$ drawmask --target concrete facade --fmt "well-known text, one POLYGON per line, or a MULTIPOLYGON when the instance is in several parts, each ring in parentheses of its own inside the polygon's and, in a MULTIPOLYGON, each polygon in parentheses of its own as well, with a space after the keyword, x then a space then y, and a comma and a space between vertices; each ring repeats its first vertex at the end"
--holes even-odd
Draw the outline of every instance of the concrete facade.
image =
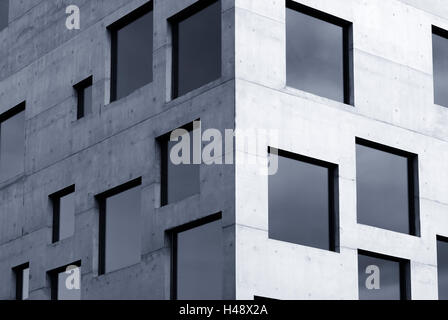
MULTIPOLYGON (((166 230, 218 212, 223 213, 224 255, 224 299, 253 299, 254 295, 280 299, 358 299, 357 248, 411 260, 412 299, 437 299, 437 271, 436 234, 448 236, 448 164, 443 161, 448 156, 448 109, 433 103, 431 24, 448 30, 448 6, 441 0, 300 0, 301 3, 353 22, 354 78, 354 107, 286 87, 285 0, 222 0, 222 78, 174 100, 170 100, 171 66, 171 37, 167 19, 196 0, 154 0, 153 82, 120 100, 110 103, 110 38, 106 27, 148 1, 141 0, 10 0, 9 27, 0 32, 0 114, 26 100, 26 153, 24 174, 0 183, 0 299, 14 299, 15 293, 14 278, 11 267, 30 262, 30 299, 49 299, 50 285, 47 271, 82 260, 82 299, 170 299, 170 245, 166 230), (339 165, 340 254, 268 239, 268 178, 249 165, 200 165, 201 193, 172 205, 160 207, 160 156, 156 138, 200 117, 202 128, 231 129, 263 128, 279 130, 278 148, 339 165), (418 154, 421 238, 356 224, 356 194, 355 137, 360 137, 418 154), (142 176, 142 250, 140 263, 105 275, 98 276, 98 205, 93 196, 142 176), (49 195, 72 184, 76 185, 75 203, 76 211, 75 236, 52 245, 52 213, 49 195), (76 121, 76 100, 73 85, 93 74, 93 114, 76 121), (65 8, 71 4, 77 4, 81 11, 81 30, 67 30, 65 8)), ((244 148, 236 147, 235 158, 251 157, 266 159, 267 145, 253 153, 244 148)))

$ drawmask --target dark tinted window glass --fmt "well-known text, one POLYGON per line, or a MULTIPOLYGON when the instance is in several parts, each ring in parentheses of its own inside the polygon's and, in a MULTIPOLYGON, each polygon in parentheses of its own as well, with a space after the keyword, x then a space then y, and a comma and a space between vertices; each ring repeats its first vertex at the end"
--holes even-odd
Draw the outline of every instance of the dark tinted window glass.
POLYGON ((61 240, 70 237, 74 234, 75 222, 75 217, 74 196, 74 192, 60 198, 60 208, 59 215, 60 213, 59 222, 59 240, 61 240))
POLYGON ((79 84, 75 86, 75 87, 77 91, 78 99, 78 103, 77 118, 79 119, 92 112, 92 78, 90 77, 79 84))
POLYGON ((408 188, 408 158, 406 157, 387 152, 358 144, 356 146, 357 167, 356 171, 357 177, 357 218, 359 223, 399 232, 406 233, 410 233, 409 189, 408 188))
MULTIPOLYGON (((57 300, 81 300, 81 289, 79 285, 79 289, 74 285, 74 281, 78 280, 72 280, 74 276, 74 270, 69 271, 71 272, 62 271, 57 274, 57 300), (69 280, 68 277, 72 277, 69 280)), ((70 269, 77 269, 76 275, 81 275, 81 267, 73 266, 70 269)), ((79 282, 80 285, 80 279, 79 282)))
POLYGON ((406 297, 402 297, 402 288, 405 284, 400 282, 402 269, 399 265, 406 262, 401 262, 384 258, 374 257, 362 254, 358 254, 358 274, 359 296, 359 300, 399 300, 406 297), (373 286, 376 282, 378 286, 373 286), (377 275, 375 279, 373 277, 377 275))
POLYGON ((177 299, 184 300, 207 300, 222 299, 223 265, 223 255, 222 230, 221 221, 215 221, 177 234, 177 299))
POLYGON ((448 240, 437 240, 437 256, 438 278, 438 291, 440 300, 448 300, 448 240))
POLYGON ((24 171, 25 131, 25 112, 23 111, 4 121, 0 125, 0 179, 2 180, 14 177, 24 171))
POLYGON ((139 262, 141 253, 141 206, 140 202, 141 196, 140 187, 136 187, 110 197, 106 198, 106 203, 105 254, 105 271, 110 272, 139 262))
POLYGON ((29 265, 27 262, 27 264, 17 267, 13 269, 15 274, 16 280, 16 299, 19 300, 27 300, 29 297, 29 286, 30 272, 29 265))
POLYGON ((279 155, 278 162, 278 170, 276 174, 269 176, 269 238, 329 250, 331 249, 330 228, 330 210, 329 197, 330 199, 329 178, 330 170, 329 168, 293 159, 279 155))
POLYGON ((9 11, 9 0, 0 0, 0 30, 4 29, 8 25, 9 11))
POLYGON ((293 9, 287 8, 286 13, 286 42, 287 46, 286 50, 287 62, 287 85, 293 87, 318 95, 342 102, 344 102, 344 67, 343 58, 344 54, 343 41, 344 28, 339 26, 310 16, 297 11, 293 9))
POLYGON ((113 47, 116 51, 112 53, 115 58, 114 61, 116 65, 112 67, 113 73, 112 77, 115 82, 112 86, 111 100, 117 100, 128 95, 137 89, 152 81, 153 79, 153 72, 152 68, 153 60, 153 11, 151 10, 142 16, 122 27, 112 31, 115 33, 113 37, 113 47))
POLYGON ((448 31, 445 37, 433 33, 433 66, 434 88, 434 95, 435 103, 443 106, 448 107, 448 37, 448 31))
POLYGON ((166 153, 163 159, 164 163, 162 169, 163 170, 162 174, 165 178, 163 180, 164 198, 161 205, 177 202, 200 192, 200 165, 196 164, 193 164, 193 136, 192 131, 189 131, 187 139, 190 141, 190 159, 189 164, 182 163, 180 164, 174 164, 171 160, 171 156, 172 148, 182 140, 179 136, 179 141, 174 141, 166 140, 164 143, 168 145, 165 151, 166 153))
POLYGON ((180 96, 209 82, 215 80, 221 76, 221 17, 220 0, 187 18, 175 23, 174 28, 175 35, 174 36, 174 59, 178 58, 173 64, 174 69, 175 81, 173 92, 174 97, 180 96))

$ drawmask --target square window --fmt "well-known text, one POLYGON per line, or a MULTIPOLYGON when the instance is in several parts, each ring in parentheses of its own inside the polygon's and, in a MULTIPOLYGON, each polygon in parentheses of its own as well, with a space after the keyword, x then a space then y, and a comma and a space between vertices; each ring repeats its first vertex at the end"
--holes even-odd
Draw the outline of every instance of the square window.
POLYGON ((433 71, 434 93, 434 103, 446 107, 448 107, 448 39, 448 31, 441 29, 437 27, 433 26, 432 30, 433 30, 432 36, 433 44, 433 71))
POLYGON ((8 26, 9 14, 9 0, 0 0, 0 31, 8 26))
POLYGON ((79 83, 74 86, 77 94, 77 119, 79 119, 91 113, 92 113, 92 85, 93 79, 91 76, 79 83))
POLYGON ((269 153, 278 155, 278 170, 276 174, 269 176, 268 186, 269 216, 269 238, 322 249, 334 251, 338 251, 338 174, 337 165, 276 149, 270 148, 269 153))
POLYGON ((361 139, 356 138, 356 176, 357 198, 357 219, 358 223, 412 235, 419 236, 419 227, 418 174, 417 155, 361 139))
POLYGON ((347 104, 353 104, 352 57, 352 52, 350 48, 352 40, 351 31, 351 23, 312 8, 304 6, 293 1, 287 1, 286 16, 286 65, 287 85, 308 92, 347 104))
POLYGON ((405 300, 410 299, 410 282, 409 261, 401 259, 358 250, 358 274, 359 300, 405 300))
POLYGON ((13 271, 15 275, 16 283, 16 300, 27 300, 29 297, 29 290, 30 272, 29 263, 25 263, 25 264, 13 268, 13 271))
POLYGON ((0 180, 6 180, 14 177, 24 172, 25 142, 25 103, 23 103, 0 115, 0 180))
POLYGON ((223 298, 223 237, 222 232, 221 214, 217 214, 183 226, 172 231, 172 241, 173 251, 172 260, 173 268, 172 281, 173 285, 172 298, 180 300, 219 300, 223 298))
POLYGON ((195 164, 195 158, 193 154, 195 150, 194 145, 202 142, 200 141, 194 141, 195 137, 194 132, 200 132, 200 122, 196 121, 178 129, 173 133, 173 141, 171 138, 171 133, 165 135, 159 138, 161 153, 161 204, 162 206, 183 200, 200 192, 200 164, 195 164), (184 162, 178 164, 178 159, 184 159, 184 162), (183 152, 189 152, 189 154, 183 154, 183 152), (179 136, 175 135, 174 133, 179 133, 179 136))
POLYGON ((118 100, 130 94, 136 90, 153 81, 153 5, 152 1, 112 24, 109 28, 111 32, 112 49, 111 82, 111 102, 118 100))
POLYGON ((81 262, 79 261, 66 266, 55 269, 48 272, 49 277, 50 275, 51 287, 51 300, 81 300, 81 262))
POLYGON ((97 196, 100 205, 99 258, 99 274, 107 273, 133 265, 140 262, 141 252, 141 225, 142 221, 141 216, 141 178, 139 178, 117 187, 97 196))
POLYGON ((437 236, 437 259, 438 281, 438 292, 439 300, 448 300, 448 238, 437 236))
POLYGON ((52 202, 53 208, 53 243, 57 242, 64 239, 68 238, 74 235, 75 227, 75 204, 74 199, 75 191, 75 186, 73 185, 71 186, 49 196, 52 202))
POLYGON ((176 98, 183 95, 208 83, 221 77, 221 6, 220 1, 215 0, 211 1, 199 1, 184 10, 170 19, 173 37, 172 96, 176 98))

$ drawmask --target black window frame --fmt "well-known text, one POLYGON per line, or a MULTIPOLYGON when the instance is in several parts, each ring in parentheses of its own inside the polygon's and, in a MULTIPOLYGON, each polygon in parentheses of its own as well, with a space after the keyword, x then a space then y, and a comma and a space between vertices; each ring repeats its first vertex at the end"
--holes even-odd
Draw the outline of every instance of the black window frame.
POLYGON ((12 268, 15 277, 15 281, 16 295, 15 299, 18 300, 22 301, 23 299, 23 271, 26 269, 30 269, 30 264, 31 263, 27 262, 20 265, 16 266, 12 268))
POLYGON ((50 195, 49 196, 50 199, 52 204, 53 212, 53 218, 52 243, 56 243, 60 241, 59 237, 60 227, 60 200, 64 197, 75 192, 75 186, 74 184, 54 193, 50 195))
POLYGON ((207 224, 221 220, 222 222, 222 211, 217 213, 213 214, 193 221, 171 229, 167 231, 171 244, 170 275, 170 292, 171 290, 170 299, 173 300, 177 300, 177 248, 178 234, 207 224))
POLYGON ((269 146, 268 149, 268 154, 273 154, 293 160, 325 168, 328 170, 328 191, 329 223, 329 241, 330 239, 329 247, 329 251, 339 253, 340 251, 340 239, 339 228, 340 224, 339 209, 339 166, 336 164, 302 155, 288 151, 269 146))
MULTIPOLYGON (((76 92, 77 98, 77 121, 85 116, 86 116, 84 98, 84 93, 86 88, 93 86, 93 77, 92 75, 74 85, 74 88, 76 92)), ((92 97, 92 107, 93 105, 93 95, 92 97)))
MULTIPOLYGON (((436 35, 440 37, 445 39, 448 43, 448 30, 432 25, 432 31, 431 36, 436 35)), ((434 104, 436 104, 435 100, 436 96, 435 91, 435 79, 433 74, 434 100, 434 104)), ((432 56, 433 62, 433 69, 434 67, 434 52, 432 56)), ((432 41, 432 50, 434 50, 434 44, 432 41)), ((447 107, 448 107, 448 105, 442 105, 440 106, 447 107)))
POLYGON ((65 272, 66 271, 68 266, 75 266, 79 268, 81 267, 81 260, 79 260, 74 262, 55 269, 53 269, 47 272, 48 275, 50 280, 50 299, 53 300, 58 300, 58 294, 59 290, 58 285, 58 276, 61 272, 65 272))
MULTIPOLYGON (((117 31, 122 28, 130 24, 141 17, 150 12, 154 10, 153 0, 151 0, 111 24, 106 28, 110 32, 111 46, 111 75, 110 79, 111 83, 110 88, 110 101, 111 103, 118 100, 117 97, 117 49, 118 49, 117 42, 117 31)), ((154 40, 154 36, 153 34, 151 36, 154 40)))
POLYGON ((286 8, 293 10, 325 22, 341 27, 343 32, 343 41, 342 45, 343 49, 343 90, 344 96, 343 103, 349 105, 354 106, 355 103, 354 98, 354 93, 353 56, 353 22, 348 21, 333 15, 291 0, 286 0, 286 8))
MULTIPOLYGON (((361 249, 357 249, 357 256, 362 255, 370 257, 375 258, 397 262, 399 263, 400 280, 400 300, 411 300, 411 279, 410 260, 379 253, 365 250, 361 249)), ((359 268, 359 263, 357 260, 358 268, 359 268)), ((358 271, 358 278, 359 276, 359 270, 358 271)), ((358 290, 359 293, 359 287, 358 290)))
MULTIPOLYGON (((376 142, 362 138, 356 136, 355 141, 356 145, 359 145, 388 153, 407 158, 408 197, 409 235, 419 237, 421 236, 420 223, 420 207, 419 190, 418 155, 414 153, 406 151, 376 142)), ((358 214, 357 217, 357 223, 362 224, 358 222, 358 214)))
MULTIPOLYGON (((179 97, 178 83, 179 81, 178 65, 179 57, 178 43, 179 35, 179 22, 180 22, 198 13, 209 6, 217 2, 222 6, 221 0, 197 0, 193 4, 174 15, 167 19, 171 27, 172 41, 172 55, 171 59, 172 63, 171 68, 171 99, 173 100, 179 97)), ((221 53, 221 57, 220 72, 221 76, 218 79, 222 77, 222 34, 221 36, 221 48, 220 46, 221 53)), ((222 20, 221 23, 222 26, 222 20)))
POLYGON ((142 185, 142 176, 115 187, 95 196, 95 198, 99 206, 99 245, 98 268, 98 274, 102 275, 106 274, 106 219, 107 213, 106 202, 108 198, 142 185))

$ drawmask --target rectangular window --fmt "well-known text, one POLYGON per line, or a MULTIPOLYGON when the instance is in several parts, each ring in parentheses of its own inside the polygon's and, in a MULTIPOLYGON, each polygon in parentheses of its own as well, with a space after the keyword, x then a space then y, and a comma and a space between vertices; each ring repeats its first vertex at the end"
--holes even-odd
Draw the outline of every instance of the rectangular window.
POLYGON ((359 300, 406 300, 410 299, 410 274, 409 261, 407 260, 391 257, 369 252, 358 250, 358 274, 359 300))
POLYGON ((357 198, 357 217, 358 223, 416 236, 420 234, 419 225, 418 172, 417 155, 362 139, 356 138, 356 176, 357 198))
POLYGON ((13 268, 13 271, 15 275, 16 283, 16 300, 27 300, 29 297, 29 290, 30 272, 29 263, 25 263, 25 264, 13 268))
POLYGON ((9 0, 0 0, 0 31, 8 26, 9 14, 9 0))
POLYGON ((69 265, 52 270, 48 272, 50 278, 51 284, 51 300, 81 300, 81 261, 77 261, 69 265))
POLYGON ((75 227, 75 204, 74 199, 75 186, 73 185, 49 196, 53 206, 53 243, 57 242, 64 239, 68 238, 74 235, 75 227))
POLYGON ((6 180, 14 177, 24 172, 25 134, 25 103, 21 103, 21 104, 0 115, 0 180, 6 180))
POLYGON ((287 85, 305 91, 344 103, 353 105, 352 56, 351 44, 352 40, 351 31, 352 24, 344 20, 288 0, 286 11, 286 31, 287 85))
POLYGON ((432 34, 433 46, 433 71, 434 93, 434 103, 446 107, 448 107, 448 39, 448 31, 441 29, 437 27, 433 26, 432 28, 433 32, 432 34))
POLYGON ((439 236, 437 236, 437 259, 438 281, 438 292, 439 300, 448 300, 448 238, 439 236))
MULTIPOLYGON (((200 167, 194 156, 194 145, 202 142, 194 141, 196 132, 200 132, 200 126, 198 121, 192 123, 176 130, 180 135, 172 142, 170 138, 171 133, 165 135, 158 139, 161 147, 161 204, 162 206, 179 201, 196 194, 200 193, 200 167), (185 154, 180 150, 183 145, 185 154), (186 160, 181 163, 178 163, 181 159, 186 160)), ((197 158, 202 156, 198 154, 197 158)))
POLYGON ((153 81, 153 2, 151 1, 108 27, 111 32, 112 49, 111 82, 111 101, 119 100, 143 86, 153 81))
POLYGON ((92 113, 92 84, 93 80, 92 76, 91 76, 79 83, 74 86, 77 94, 77 119, 81 118, 88 114, 92 113))
POLYGON ((103 274, 136 264, 140 261, 141 253, 141 225, 142 221, 141 216, 141 178, 139 178, 117 187, 97 196, 99 202, 100 208, 99 270, 99 274, 103 274))
POLYGON ((172 277, 172 298, 180 300, 219 300, 223 298, 223 238, 222 231, 221 214, 217 214, 183 226, 172 231, 172 268, 173 272, 172 277))
POLYGON ((175 98, 183 95, 208 83, 221 77, 221 5, 219 0, 203 0, 197 2, 169 19, 172 26, 173 42, 172 71, 172 97, 175 98))
POLYGON ((269 238, 322 249, 334 251, 338 251, 338 174, 337 165, 276 149, 270 148, 269 152, 274 155, 278 153, 278 170, 275 175, 270 175, 268 183, 269 221, 269 238))

